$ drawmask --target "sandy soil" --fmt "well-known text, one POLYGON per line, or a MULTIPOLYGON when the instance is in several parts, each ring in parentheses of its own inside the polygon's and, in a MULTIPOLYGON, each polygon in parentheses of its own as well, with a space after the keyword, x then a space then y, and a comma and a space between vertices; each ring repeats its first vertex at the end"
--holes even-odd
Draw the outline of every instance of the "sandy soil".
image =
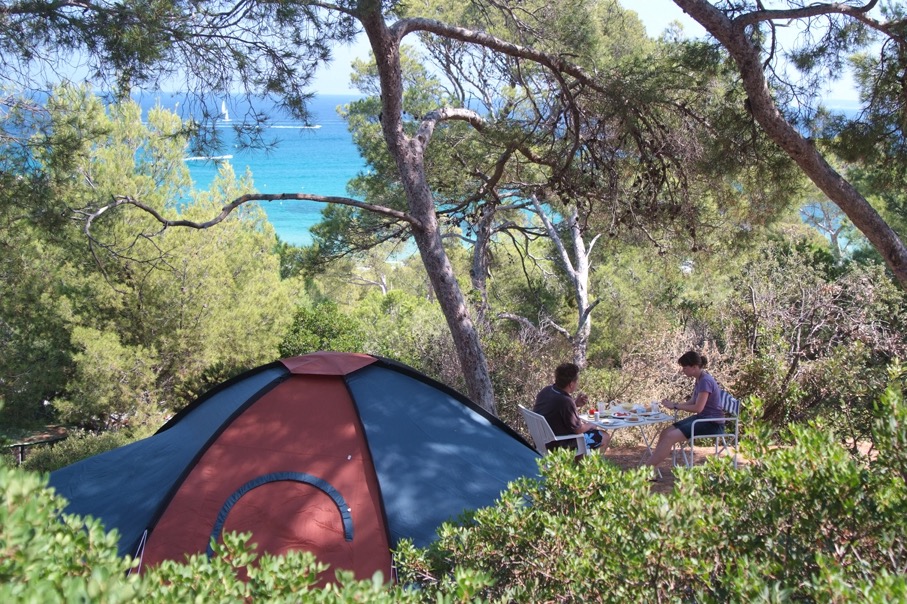
MULTIPOLYGON (((646 454, 645 446, 641 443, 636 444, 625 442, 618 442, 604 453, 605 458, 616 463, 620 468, 630 469, 639 467, 646 454)), ((674 487, 675 479, 670 456, 658 466, 663 476, 660 480, 652 483, 652 492, 665 493, 671 492, 674 487)), ((714 447, 708 446, 706 447, 696 447, 696 465, 701 465, 707 456, 714 455, 714 447)), ((738 463, 742 465, 747 461, 738 455, 738 463)))

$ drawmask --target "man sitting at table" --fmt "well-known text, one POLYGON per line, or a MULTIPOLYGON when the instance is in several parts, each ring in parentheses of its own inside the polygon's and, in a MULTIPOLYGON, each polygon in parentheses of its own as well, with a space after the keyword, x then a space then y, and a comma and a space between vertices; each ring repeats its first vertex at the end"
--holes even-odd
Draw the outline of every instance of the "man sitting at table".
MULTIPOLYGON (((575 402, 572 395, 577 389, 579 374, 579 367, 572 363, 563 363, 555 369, 554 383, 542 389, 537 395, 533 411, 545 417, 550 427, 556 436, 575 434, 584 434, 586 443, 588 449, 606 449, 610 441, 610 434, 601 430, 595 425, 581 420, 576 405, 586 405, 588 400, 585 394, 577 394, 575 402)), ((548 450, 556 448, 573 446, 570 441, 553 441, 545 444, 548 450)))

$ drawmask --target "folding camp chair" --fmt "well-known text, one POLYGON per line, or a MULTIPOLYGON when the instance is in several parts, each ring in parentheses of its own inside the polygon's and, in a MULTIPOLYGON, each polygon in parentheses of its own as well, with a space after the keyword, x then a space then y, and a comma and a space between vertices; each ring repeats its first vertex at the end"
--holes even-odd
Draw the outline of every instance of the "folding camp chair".
POLYGON ((725 413, 725 418, 698 419, 692 422, 691 431, 691 437, 687 440, 678 444, 673 453, 673 461, 676 466, 679 456, 686 467, 692 467, 695 462, 695 444, 697 440, 714 439, 715 455, 730 454, 730 449, 733 448, 733 464, 736 469, 738 467, 737 458, 739 431, 739 401, 729 393, 722 389, 719 395, 719 402, 725 413), (707 421, 724 424, 725 434, 713 435, 696 435, 696 424, 707 421), (728 430, 733 427, 733 431, 728 430))
POLYGON ((576 440, 576 445, 577 455, 585 455, 587 452, 587 448, 584 434, 575 434, 556 436, 550 427, 545 417, 526 408, 521 405, 517 405, 526 423, 536 449, 542 455, 546 455, 548 452, 546 444, 553 441, 563 441, 576 440))

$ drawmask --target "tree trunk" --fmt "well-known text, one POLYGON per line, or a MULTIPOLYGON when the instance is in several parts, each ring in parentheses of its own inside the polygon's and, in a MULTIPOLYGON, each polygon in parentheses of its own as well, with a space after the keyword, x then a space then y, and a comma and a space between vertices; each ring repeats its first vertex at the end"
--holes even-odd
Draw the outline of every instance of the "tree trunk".
POLYGON ((589 303, 588 288, 590 261, 589 263, 589 254, 585 247, 577 216, 577 212, 574 206, 569 222, 569 227, 574 248, 575 268, 573 282, 577 307, 577 327, 574 338, 574 363, 581 368, 586 368, 588 347, 591 331, 591 314, 592 308, 589 303))
POLYGON ((677 5, 699 23, 724 46, 737 63, 750 104, 752 114, 772 140, 784 150, 825 195, 841 209, 881 255, 902 287, 907 287, 907 248, 895 232, 861 194, 827 162, 811 141, 805 138, 784 118, 772 98, 764 72, 759 48, 747 34, 744 25, 731 20, 720 10, 705 0, 673 0, 677 5))
POLYGON ((469 396, 489 412, 496 414, 493 389, 484 353, 477 330, 470 316, 469 309, 442 244, 442 239, 434 210, 434 201, 428 190, 420 164, 416 167, 412 159, 410 165, 401 168, 401 172, 411 171, 410 177, 403 180, 423 181, 424 193, 416 203, 425 207, 424 215, 415 208, 411 199, 411 213, 423 221, 424 228, 413 231, 423 264, 428 274, 449 327, 457 352, 469 396))
POLYGON ((479 302, 476 306, 476 323, 484 330, 487 326, 487 317, 489 308, 487 286, 489 272, 491 236, 494 231, 493 224, 496 218, 496 208, 492 205, 488 205, 475 225, 475 242, 473 247, 472 262, 470 273, 472 288, 481 295, 479 302))
POLYGON ((595 236, 587 249, 583 240, 576 205, 569 208, 570 214, 565 220, 573 248, 575 261, 571 259, 557 230, 535 196, 532 196, 533 208, 544 224, 549 238, 556 247, 558 260, 569 279, 574 291, 574 297, 577 307, 577 325, 571 339, 573 347, 574 363, 582 369, 586 367, 588 346, 591 329, 591 313, 597 303, 589 304, 588 295, 588 286, 591 252, 599 236, 595 236))
POLYGON ((420 136, 408 137, 404 131, 402 119, 402 98, 403 86, 398 39, 389 31, 380 12, 379 2, 367 15, 362 15, 361 20, 375 56, 381 87, 382 114, 380 119, 385 140, 398 168, 409 208, 409 214, 419 222, 412 230, 422 261, 449 327, 458 356, 468 395, 478 404, 491 413, 496 414, 493 389, 484 353, 479 336, 443 245, 434 202, 425 172, 424 153, 429 141, 420 136))

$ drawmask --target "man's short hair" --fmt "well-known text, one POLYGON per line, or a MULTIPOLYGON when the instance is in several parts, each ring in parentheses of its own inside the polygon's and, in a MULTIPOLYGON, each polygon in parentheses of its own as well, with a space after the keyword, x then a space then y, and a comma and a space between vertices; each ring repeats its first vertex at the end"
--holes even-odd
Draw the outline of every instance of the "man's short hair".
POLYGON ((577 365, 573 363, 562 363, 555 368, 555 386, 562 388, 567 386, 578 378, 579 373, 579 369, 577 365))

